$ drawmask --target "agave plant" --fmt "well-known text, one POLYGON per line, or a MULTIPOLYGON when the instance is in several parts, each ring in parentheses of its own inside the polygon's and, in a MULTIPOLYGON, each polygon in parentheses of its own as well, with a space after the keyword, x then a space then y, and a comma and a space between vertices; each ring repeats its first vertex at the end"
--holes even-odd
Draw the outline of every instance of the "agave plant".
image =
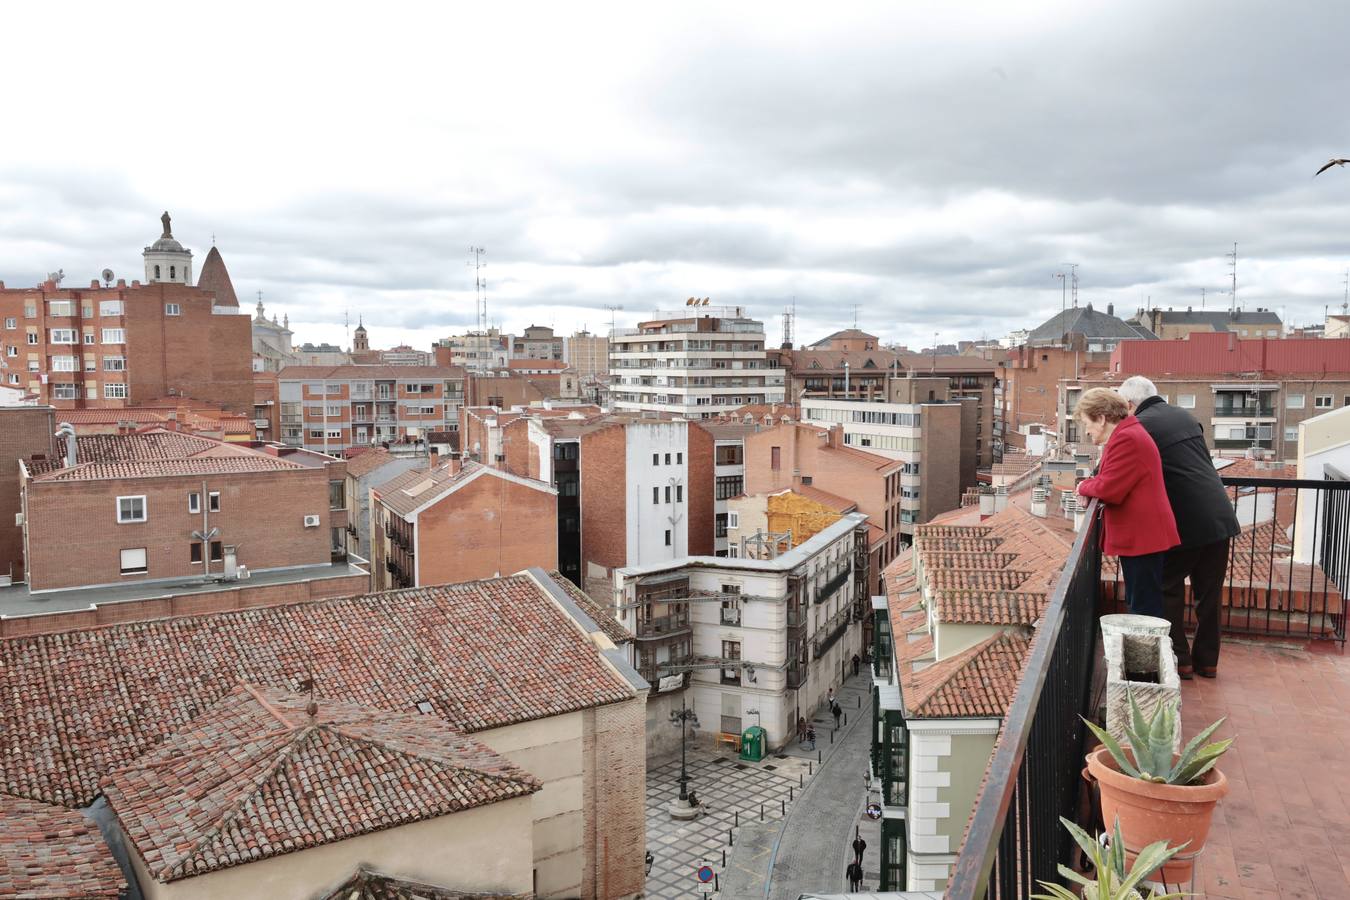
POLYGON ((1131 691, 1128 695, 1131 723, 1126 729, 1126 739, 1133 752, 1133 762, 1126 754, 1118 741, 1104 729, 1085 719, 1086 724, 1107 749, 1123 773, 1150 782, 1174 785, 1189 785, 1197 783, 1216 763, 1233 742, 1233 737, 1207 745, 1203 743, 1227 720, 1223 717, 1194 737, 1174 761, 1173 747, 1180 722, 1176 703, 1159 704, 1151 719, 1146 719, 1131 691))
MULTIPOLYGON (((1140 852, 1130 870, 1126 872, 1124 844, 1118 819, 1115 823, 1109 848, 1103 846, 1070 820, 1061 817, 1061 822, 1084 852, 1093 862, 1096 880, 1091 880, 1063 865, 1058 865, 1058 871, 1063 878, 1082 887, 1081 900, 1172 900, 1187 896, 1183 893, 1158 894, 1152 890, 1146 899, 1137 886, 1185 847, 1168 848, 1163 840, 1149 845, 1140 852)), ((1032 900, 1079 900, 1080 894, 1062 885, 1040 881, 1041 886, 1049 893, 1033 895, 1032 900)))

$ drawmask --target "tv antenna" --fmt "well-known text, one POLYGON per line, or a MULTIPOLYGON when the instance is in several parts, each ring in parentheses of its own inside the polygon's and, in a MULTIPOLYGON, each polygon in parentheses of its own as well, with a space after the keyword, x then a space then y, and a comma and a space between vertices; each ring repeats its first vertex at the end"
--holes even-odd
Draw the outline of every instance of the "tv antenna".
POLYGON ((1230 313, 1235 313, 1238 308, 1236 297, 1236 288, 1237 282, 1236 275, 1238 256, 1238 244, 1235 242, 1231 253, 1224 254, 1230 259, 1228 264, 1231 275, 1230 300, 1230 313))
POLYGON ((1342 308, 1342 314, 1344 315, 1350 312, 1350 269, 1347 269, 1343 281, 1344 290, 1342 308))
POLYGON ((1070 270, 1071 292, 1071 306, 1076 309, 1078 305, 1078 285, 1079 283, 1076 271, 1079 264, 1065 264, 1070 270))
POLYGON ((783 325, 782 348, 787 349, 791 349, 793 345, 793 335, 795 312, 795 297, 794 304, 784 308, 783 317, 783 325))
POLYGON ((610 305, 606 304, 604 308, 610 311, 611 318, 610 327, 610 337, 614 337, 615 327, 615 313, 624 309, 623 305, 610 305))
POLYGON ((861 305, 856 303, 852 305, 853 313, 853 329, 857 331, 858 325, 858 311, 861 305))
POLYGON ((486 251, 483 247, 469 246, 468 251, 471 258, 467 264, 474 268, 475 280, 475 294, 477 327, 482 334, 486 335, 488 330, 488 321, 486 287, 486 278, 482 271, 486 266, 484 259, 486 251))
POLYGON ((110 287, 115 273, 109 268, 104 268, 101 273, 101 277, 105 283, 105 286, 110 287))

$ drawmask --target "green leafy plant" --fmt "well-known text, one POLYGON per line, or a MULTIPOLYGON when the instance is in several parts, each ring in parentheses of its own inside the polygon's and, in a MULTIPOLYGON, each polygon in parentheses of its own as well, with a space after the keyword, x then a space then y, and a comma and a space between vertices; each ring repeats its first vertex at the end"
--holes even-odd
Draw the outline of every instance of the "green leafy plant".
MULTIPOLYGON (((1111 900, 1146 900, 1137 886, 1185 847, 1168 848, 1165 841, 1155 842, 1142 849, 1128 872, 1125 867, 1126 860, 1119 822, 1115 822, 1110 846, 1106 847, 1068 819, 1059 819, 1082 850, 1092 861, 1096 878, 1092 880, 1062 864, 1057 869, 1064 879, 1081 886, 1081 894, 1065 886, 1043 881, 1038 882, 1048 893, 1032 895, 1032 900, 1081 900, 1111 900)), ((1182 893, 1158 894, 1150 890, 1147 900, 1174 900, 1189 895, 1182 893)))
POLYGON ((1180 726, 1180 719, 1176 703, 1159 704, 1151 719, 1146 719, 1131 691, 1128 695, 1131 723, 1126 729, 1126 740, 1133 752, 1133 761, 1124 751, 1119 742, 1104 729, 1085 719, 1087 725, 1106 748, 1123 773, 1148 782, 1176 785, 1196 784, 1216 763, 1233 742, 1234 737, 1209 744, 1203 744, 1227 720, 1223 717, 1194 737, 1174 760, 1175 737, 1180 726))

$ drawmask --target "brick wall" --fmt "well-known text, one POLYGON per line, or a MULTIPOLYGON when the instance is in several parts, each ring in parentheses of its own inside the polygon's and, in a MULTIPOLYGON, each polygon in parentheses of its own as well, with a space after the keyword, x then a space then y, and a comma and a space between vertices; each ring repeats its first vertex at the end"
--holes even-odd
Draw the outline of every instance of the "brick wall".
POLYGON ((502 454, 505 458, 501 463, 491 462, 509 472, 525 477, 538 478, 540 473, 537 456, 532 450, 529 438, 529 420, 522 417, 508 423, 502 430, 502 454))
MULTIPOLYGON (((221 544, 237 546, 237 562, 253 570, 329 563, 330 552, 328 471, 323 468, 263 472, 93 481, 31 482, 26 490, 30 555, 28 577, 32 591, 200 576, 205 565, 190 562, 191 533, 203 527, 202 513, 189 513, 188 493, 221 492, 220 511, 208 513, 208 527, 218 528, 221 544), (118 496, 146 496, 147 521, 140 523, 117 523, 118 496), (142 574, 120 574, 120 549, 146 548, 148 571, 142 574), (304 515, 319 515, 319 527, 304 527, 304 515)), ((215 562, 210 571, 220 572, 223 564, 215 562)), ((209 498, 202 496, 203 509, 209 498)))
POLYGON ((487 474, 475 478, 417 516, 418 579, 421 585, 457 582, 508 575, 535 566, 548 570, 557 569, 557 535, 556 496, 550 492, 487 474))
POLYGON ((586 846, 593 849, 593 857, 587 861, 583 896, 598 898, 632 897, 642 893, 645 886, 646 692, 637 698, 587 711, 592 720, 591 735, 593 769, 588 768, 583 789, 588 801, 586 827, 588 832, 586 846))
POLYGON ((625 429, 623 425, 615 424, 584 435, 580 441, 581 499, 581 535, 583 570, 589 562, 609 568, 627 565, 626 498, 625 487, 627 482, 625 429))
POLYGON ((0 407, 0 576, 11 576, 16 583, 23 578, 23 528, 15 524, 15 517, 21 510, 19 459, 30 459, 35 453, 50 456, 55 452, 53 434, 55 429, 54 412, 48 407, 0 407))
POLYGON ((715 440, 712 433, 691 422, 687 430, 688 492, 688 551, 690 555, 713 555, 715 551, 715 501, 714 452, 715 440))
POLYGON ((102 604, 79 610, 18 617, 0 617, 0 639, 84 629, 93 626, 156 619, 174 616, 218 612, 266 606, 284 605, 319 599, 360 595, 370 592, 369 575, 358 575, 279 584, 234 587, 204 592, 102 604))

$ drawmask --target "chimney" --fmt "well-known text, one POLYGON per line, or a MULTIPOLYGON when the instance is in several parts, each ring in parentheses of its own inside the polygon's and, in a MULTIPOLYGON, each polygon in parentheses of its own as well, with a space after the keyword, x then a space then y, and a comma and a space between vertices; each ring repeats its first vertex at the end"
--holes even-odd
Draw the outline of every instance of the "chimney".
POLYGON ((1040 486, 1033 488, 1030 509, 1032 514, 1043 519, 1047 516, 1047 488, 1040 486))
POLYGON ((75 467, 78 463, 78 455, 76 434, 73 425, 67 422, 61 422, 55 435, 65 438, 66 455, 65 462, 66 467, 75 467))
POLYGON ((832 425, 828 430, 828 446, 832 448, 840 448, 842 445, 843 430, 842 425, 832 425))
POLYGON ((1107 316, 1114 316, 1114 307, 1113 302, 1109 302, 1107 309, 1107 316))
POLYGON ((993 493, 982 489, 979 495, 979 504, 980 520, 982 521, 993 515, 995 506, 995 498, 993 493))
POLYGON ((1005 510, 1008 504, 1008 489, 1006 485, 1002 485, 995 488, 994 499, 994 510, 996 513, 1005 510))
POLYGON ((429 466, 429 471, 433 471, 438 468, 440 460, 438 451, 433 448, 429 448, 428 460, 429 466))

